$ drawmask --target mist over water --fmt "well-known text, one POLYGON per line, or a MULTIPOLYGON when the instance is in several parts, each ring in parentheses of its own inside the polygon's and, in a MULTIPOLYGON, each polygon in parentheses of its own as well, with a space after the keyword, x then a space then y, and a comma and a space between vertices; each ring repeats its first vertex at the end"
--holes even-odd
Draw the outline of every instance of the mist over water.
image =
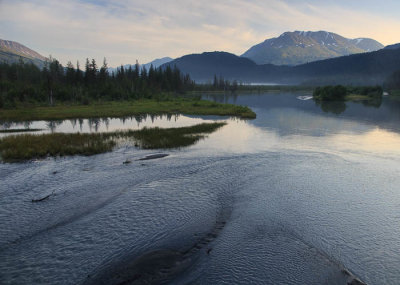
MULTIPOLYGON (((251 121, 223 118, 228 124, 190 148, 168 151, 169 157, 143 162, 136 159, 158 152, 122 146, 112 152, 89 157, 76 156, 14 164, 0 164, 0 284, 116 284, 126 281, 130 284, 152 283, 237 284, 346 284, 348 276, 343 272, 345 268, 368 284, 396 284, 400 278, 400 221, 399 216, 400 162, 400 102, 385 98, 378 106, 359 103, 347 103, 343 106, 318 106, 311 100, 298 100, 298 96, 307 94, 269 93, 231 96, 203 96, 207 99, 250 106, 257 114, 257 119, 251 121), (30 202, 52 193, 51 197, 40 203, 30 202), (128 158, 132 164, 122 164, 128 158)), ((161 118, 141 120, 140 125, 169 127, 195 124, 218 118, 180 116, 176 119, 161 118)), ((108 128, 101 120, 97 130, 102 131, 133 127, 139 122, 133 118, 125 121, 109 120, 108 128)), ((60 122, 56 130, 69 132, 80 131, 71 121, 60 122)), ((29 126, 42 127, 49 131, 44 122, 33 122, 29 126)))

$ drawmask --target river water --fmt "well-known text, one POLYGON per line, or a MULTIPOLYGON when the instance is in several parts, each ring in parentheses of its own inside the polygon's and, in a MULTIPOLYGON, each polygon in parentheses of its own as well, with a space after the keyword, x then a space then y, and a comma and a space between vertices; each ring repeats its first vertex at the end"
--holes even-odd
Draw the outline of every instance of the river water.
POLYGON ((400 275, 400 102, 386 98, 381 102, 318 106, 311 100, 299 100, 296 93, 270 93, 232 96, 203 96, 208 99, 251 106, 257 114, 257 119, 249 121, 226 118, 181 116, 117 120, 99 120, 95 129, 90 121, 33 122, 22 125, 3 124, 2 128, 37 127, 50 131, 99 131, 155 125, 167 127, 189 125, 212 120, 226 120, 228 124, 191 147, 167 151, 168 157, 145 161, 136 160, 157 151, 140 150, 131 146, 120 146, 112 152, 89 157, 52 158, 16 164, 0 164, 0 284, 160 284, 346 284, 352 274, 369 284, 398 284, 400 275), (32 203, 32 199, 39 199, 52 194, 42 202, 32 203), (133 163, 123 164, 128 158, 133 163))

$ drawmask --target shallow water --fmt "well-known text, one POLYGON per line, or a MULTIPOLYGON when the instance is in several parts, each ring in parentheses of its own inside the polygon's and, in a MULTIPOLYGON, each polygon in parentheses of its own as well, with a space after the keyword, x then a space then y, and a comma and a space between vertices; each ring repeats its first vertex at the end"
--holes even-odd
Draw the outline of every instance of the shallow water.
MULTIPOLYGON (((49 159, 18 164, 0 164, 0 284, 120 284, 122 279, 135 283, 216 284, 346 284, 347 276, 341 271, 345 268, 369 284, 396 284, 400 278, 400 194, 400 105, 386 97, 378 108, 357 103, 347 103, 343 112, 343 106, 324 107, 325 112, 311 100, 298 100, 299 94, 281 93, 208 98, 251 106, 256 111, 257 119, 250 121, 227 119, 227 125, 192 147, 167 152, 170 156, 145 162, 138 159, 157 152, 141 150, 128 146, 119 148, 112 152, 95 156, 49 159), (50 194, 49 198, 36 204, 30 201, 50 194), (128 158, 132 164, 123 164, 128 158)), ((178 120, 190 124, 216 118, 180 116, 178 120)))
MULTIPOLYGON (((125 130, 130 129, 136 130, 145 127, 158 127, 163 128, 180 127, 184 127, 204 122, 204 118, 178 115, 142 115, 138 116, 121 118, 102 118, 80 119, 41 121, 15 122, 0 122, 0 130, 6 131, 0 134, 0 137, 11 135, 26 133, 40 134, 45 133, 63 132, 64 133, 85 133, 106 132, 110 132, 118 130, 125 130), (21 130, 21 132, 6 132, 8 130, 21 130), (22 130, 28 130, 30 129, 34 129, 37 131, 27 132, 22 130)), ((215 118, 221 120, 222 118, 215 118)))

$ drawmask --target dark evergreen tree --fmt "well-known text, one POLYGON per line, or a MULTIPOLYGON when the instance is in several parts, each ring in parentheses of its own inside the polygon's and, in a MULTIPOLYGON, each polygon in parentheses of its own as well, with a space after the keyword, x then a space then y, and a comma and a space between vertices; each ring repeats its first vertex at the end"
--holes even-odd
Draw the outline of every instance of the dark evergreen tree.
POLYGON ((99 75, 99 79, 102 84, 104 84, 106 82, 108 75, 108 67, 107 62, 105 57, 104 56, 103 63, 103 64, 101 68, 100 67, 99 75))
POLYGON ((75 73, 75 69, 70 60, 67 64, 66 73, 66 82, 71 85, 75 83, 76 76, 75 73))
POLYGON ((180 93, 194 89, 195 84, 187 74, 183 75, 178 68, 167 67, 155 69, 152 65, 148 71, 144 66, 141 70, 138 62, 133 66, 118 68, 116 74, 108 74, 106 58, 99 71, 95 60, 86 59, 85 72, 81 70, 78 61, 76 67, 69 61, 65 69, 57 60, 50 57, 42 70, 32 64, 21 61, 13 64, 0 63, 0 108, 12 108, 19 102, 29 101, 34 102, 47 102, 51 105, 58 101, 72 101, 86 104, 91 100, 101 99, 106 100, 114 100, 148 98, 160 98, 160 93, 180 93))
POLYGON ((75 79, 75 84, 81 84, 83 81, 83 73, 80 69, 80 65, 78 60, 77 62, 76 68, 75 79))

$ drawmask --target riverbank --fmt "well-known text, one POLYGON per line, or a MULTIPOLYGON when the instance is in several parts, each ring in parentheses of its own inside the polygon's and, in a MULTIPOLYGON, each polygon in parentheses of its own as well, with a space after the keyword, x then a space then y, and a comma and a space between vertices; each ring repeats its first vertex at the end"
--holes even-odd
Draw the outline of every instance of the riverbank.
POLYGON ((396 97, 400 97, 400 90, 391 90, 389 93, 390 95, 396 97))
POLYGON ((117 144, 120 139, 130 140, 135 146, 145 149, 162 149, 177 148, 189 146, 206 137, 206 134, 210 134, 226 124, 225 122, 219 122, 217 123, 204 123, 188 127, 174 128, 144 128, 140 130, 117 131, 113 132, 95 133, 75 133, 71 134, 61 133, 44 134, 38 135, 28 134, 8 136, 0 139, 0 157, 5 162, 18 162, 38 158, 52 157, 74 155, 84 155, 88 156, 111 151, 117 144))
POLYGON ((201 100, 181 98, 174 98, 168 100, 160 101, 147 99, 132 101, 117 101, 93 103, 89 105, 72 105, 62 104, 54 106, 43 106, 21 107, 13 109, 2 109, 0 113, 0 120, 5 121, 19 121, 42 120, 56 120, 82 118, 115 117, 123 117, 147 114, 153 115, 170 114, 201 115, 235 116, 245 119, 252 119, 256 118, 256 114, 248 107, 229 104, 224 104, 201 100))

